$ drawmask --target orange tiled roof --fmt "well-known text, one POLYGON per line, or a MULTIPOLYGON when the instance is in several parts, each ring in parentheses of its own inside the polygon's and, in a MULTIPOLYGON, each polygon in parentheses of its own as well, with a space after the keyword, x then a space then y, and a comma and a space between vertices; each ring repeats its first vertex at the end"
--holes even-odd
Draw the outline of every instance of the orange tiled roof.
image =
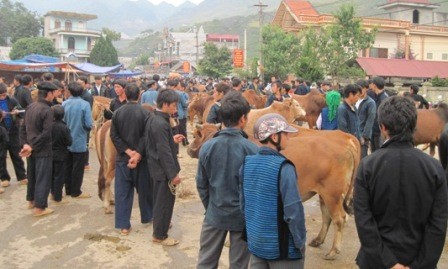
POLYGON ((319 14, 309 1, 295 0, 284 0, 285 5, 286 5, 295 16, 306 15, 314 15, 318 16, 319 14))

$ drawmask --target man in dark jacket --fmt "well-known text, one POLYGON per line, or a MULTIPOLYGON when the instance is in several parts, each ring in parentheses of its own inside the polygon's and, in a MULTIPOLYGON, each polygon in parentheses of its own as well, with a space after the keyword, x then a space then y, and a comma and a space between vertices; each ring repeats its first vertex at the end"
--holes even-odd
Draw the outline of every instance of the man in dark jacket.
POLYGON ((32 102, 31 92, 30 90, 33 84, 33 79, 30 75, 26 74, 26 75, 14 79, 14 80, 19 79, 21 84, 15 88, 14 93, 14 97, 17 101, 22 109, 26 109, 32 102))
POLYGON ((230 86, 221 82, 221 83, 217 84, 214 90, 213 95, 215 103, 211 108, 207 117, 206 122, 208 123, 215 124, 223 122, 220 116, 219 111, 221 107, 221 99, 231 90, 230 86))
MULTIPOLYGON (((19 122, 20 124, 18 109, 19 105, 15 99, 7 96, 7 87, 5 83, 0 83, 0 111, 3 115, 3 121, 0 122, 0 125, 6 129, 9 137, 9 142, 4 149, 8 151, 14 168, 17 179, 21 185, 26 185, 28 182, 25 168, 23 160, 19 155, 20 149, 21 148, 19 138, 19 122)), ((9 187, 11 178, 7 170, 6 158, 1 160, 0 165, 0 171, 1 187, 9 187)))
POLYGON ((222 122, 226 128, 216 134, 214 138, 204 143, 199 154, 199 161, 196 182, 199 195, 206 211, 201 233, 199 255, 197 269, 217 268, 226 236, 230 233, 230 268, 247 268, 249 260, 249 254, 246 243, 242 238, 245 227, 244 218, 240 209, 239 170, 246 156, 256 154, 258 147, 248 140, 243 130, 247 122, 247 115, 250 110, 249 104, 239 92, 231 91, 223 98, 220 112, 222 116, 222 122))
POLYGON ((364 80, 357 81, 357 85, 361 87, 361 92, 360 99, 357 103, 357 113, 359 118, 360 124, 361 140, 361 144, 362 158, 368 155, 368 151, 372 134, 373 125, 375 120, 376 114, 376 105, 374 100, 367 94, 369 87, 368 81, 364 80))
POLYGON ((436 268, 443 249, 446 235, 448 214, 447 182, 443 169, 439 162, 413 146, 413 133, 415 129, 417 120, 417 113, 414 103, 405 97, 394 96, 384 101, 379 108, 378 119, 382 133, 387 140, 378 151, 363 159, 359 167, 355 183, 354 198, 355 219, 361 246, 356 260, 359 267, 376 269, 387 268, 436 268))
POLYGON ((110 136, 117 151, 115 167, 115 228, 121 229, 121 234, 125 235, 129 234, 131 226, 130 220, 131 216, 134 193, 134 188, 137 190, 141 220, 142 223, 149 223, 152 219, 152 182, 149 177, 145 149, 144 139, 140 139, 144 136, 145 126, 145 120, 148 115, 148 111, 141 107, 137 102, 139 97, 140 91, 137 85, 133 83, 126 85, 125 93, 129 102, 116 111, 112 118, 112 123, 110 132, 110 136), (129 160, 133 157, 139 162, 135 167, 128 167, 129 160))
MULTIPOLYGON (((374 78, 373 78, 370 84, 370 88, 372 89, 374 98, 373 98, 376 104, 377 111, 382 102, 389 97, 384 88, 385 86, 385 80, 381 77, 376 77, 374 78)), ((380 127, 379 127, 377 114, 376 112, 376 117, 373 125, 372 132, 371 147, 371 151, 373 152, 380 148, 384 141, 381 135, 380 127)))
POLYGON ((414 84, 410 86, 410 93, 415 102, 418 102, 418 109, 424 109, 422 108, 429 109, 429 104, 427 100, 422 96, 418 94, 419 90, 419 87, 416 85, 414 84))
POLYGON ((53 91, 57 90, 56 86, 49 82, 41 82, 38 86, 38 101, 30 105, 26 110, 24 123, 21 127, 20 135, 22 146, 20 153, 20 157, 27 157, 28 165, 28 175, 29 183, 27 187, 27 200, 30 208, 34 208, 33 215, 37 217, 53 213, 53 210, 48 208, 47 200, 50 192, 52 173, 52 136, 53 114, 50 107, 54 98, 53 91))
POLYGON ((344 99, 343 103, 339 106, 337 116, 338 114, 338 129, 342 131, 353 135, 361 141, 361 135, 359 125, 359 120, 355 106, 355 105, 359 98, 360 91, 360 87, 358 85, 350 84, 344 88, 343 95, 344 99))
POLYGON ((69 201, 67 200, 62 200, 62 193, 64 185, 65 180, 68 174, 68 165, 69 153, 68 148, 72 143, 72 139, 69 128, 63 120, 65 114, 64 109, 61 105, 54 105, 52 108, 54 119, 52 130, 52 142, 53 164, 53 175, 52 179, 51 190, 52 198, 56 204, 63 204, 69 201))
MULTIPOLYGON (((153 182, 153 242, 159 244, 166 246, 178 245, 179 241, 173 238, 168 237, 168 231, 172 217, 175 200, 175 186, 181 182, 181 178, 179 177, 180 167, 177 157, 177 153, 176 144, 181 143, 184 138, 182 134, 173 135, 172 129, 170 125, 170 115, 177 113, 178 94, 172 90, 163 90, 158 94, 157 101, 157 108, 153 116, 148 117, 145 127, 145 134, 144 139, 146 147, 146 155, 148 159, 150 177, 153 182)), ((134 165, 136 156, 128 162, 134 165)))

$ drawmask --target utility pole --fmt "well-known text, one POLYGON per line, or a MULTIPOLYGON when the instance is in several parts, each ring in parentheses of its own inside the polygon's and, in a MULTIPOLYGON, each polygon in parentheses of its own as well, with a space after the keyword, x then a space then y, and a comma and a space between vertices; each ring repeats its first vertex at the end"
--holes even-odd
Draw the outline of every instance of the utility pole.
POLYGON ((260 82, 263 83, 264 83, 263 72, 262 68, 263 64, 262 56, 262 50, 263 38, 262 34, 263 18, 263 8, 267 7, 269 5, 262 4, 262 0, 259 0, 259 3, 253 6, 260 8, 259 9, 259 21, 260 33, 259 40, 260 46, 259 55, 259 59, 260 77, 260 82))
POLYGON ((195 59, 196 57, 195 62, 197 68, 198 63, 199 53, 199 48, 198 33, 199 29, 195 26, 194 28, 196 41, 196 54, 195 59))

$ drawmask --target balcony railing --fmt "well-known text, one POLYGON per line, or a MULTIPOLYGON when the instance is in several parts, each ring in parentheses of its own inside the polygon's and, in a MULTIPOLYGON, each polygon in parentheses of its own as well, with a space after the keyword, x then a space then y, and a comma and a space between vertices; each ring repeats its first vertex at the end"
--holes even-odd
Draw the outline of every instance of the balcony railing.
POLYGON ((55 28, 49 29, 49 32, 50 34, 62 32, 82 33, 91 34, 101 35, 101 31, 91 29, 83 28, 65 27, 61 27, 59 28, 55 28))
POLYGON ((75 54, 90 54, 91 50, 85 50, 73 49, 62 48, 58 49, 58 52, 62 54, 74 53, 75 54))

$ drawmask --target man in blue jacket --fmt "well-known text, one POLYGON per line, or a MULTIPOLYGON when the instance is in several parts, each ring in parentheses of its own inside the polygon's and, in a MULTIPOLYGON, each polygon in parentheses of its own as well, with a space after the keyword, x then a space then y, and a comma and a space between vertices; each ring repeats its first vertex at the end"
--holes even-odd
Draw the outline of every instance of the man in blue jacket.
POLYGON ((338 111, 338 129, 342 131, 354 135, 361 142, 361 135, 359 126, 360 126, 356 108, 355 105, 359 98, 360 91, 360 87, 358 85, 350 84, 345 87, 343 92, 344 102, 339 106, 338 111))
POLYGON ((257 155, 247 156, 241 171, 241 207, 245 216, 248 248, 251 253, 251 259, 249 268, 304 268, 304 260, 306 235, 304 211, 297 185, 297 174, 293 163, 279 152, 287 147, 288 133, 295 133, 299 130, 289 125, 285 119, 280 114, 270 113, 259 118, 254 127, 254 136, 263 145, 257 155))
POLYGON ((256 154, 258 147, 248 140, 243 130, 247 122, 247 116, 251 107, 239 91, 231 91, 222 99, 220 111, 225 128, 204 144, 199 152, 199 162, 196 180, 199 195, 206 211, 200 238, 200 249, 197 269, 217 268, 227 234, 230 233, 229 265, 233 269, 247 268, 249 261, 249 254, 246 243, 243 239, 243 232, 245 228, 244 218, 240 209, 239 170, 246 156, 256 154))
POLYGON ((356 103, 358 116, 359 117, 361 137, 361 142, 362 158, 368 155, 368 151, 372 134, 373 125, 375 120, 376 114, 376 104, 374 100, 367 94, 369 87, 368 81, 364 80, 357 81, 357 85, 361 87, 361 93, 359 101, 356 103))

